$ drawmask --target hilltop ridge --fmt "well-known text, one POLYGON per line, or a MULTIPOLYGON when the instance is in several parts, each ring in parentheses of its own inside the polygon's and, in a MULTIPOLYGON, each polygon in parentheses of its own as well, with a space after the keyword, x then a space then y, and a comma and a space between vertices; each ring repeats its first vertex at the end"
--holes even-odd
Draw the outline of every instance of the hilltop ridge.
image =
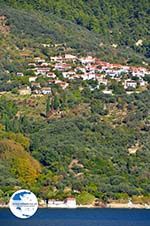
POLYGON ((123 60, 130 61, 134 63, 138 62, 142 64, 142 61, 149 59, 149 50, 150 46, 149 39, 149 1, 127 1, 123 2, 119 0, 115 1, 106 0, 100 1, 85 1, 81 0, 75 1, 67 1, 61 0, 57 1, 27 1, 23 2, 18 0, 10 1, 1 1, 1 7, 0 14, 4 14, 8 15, 8 22, 12 28, 12 32, 17 36, 32 37, 36 43, 37 35, 42 38, 48 37, 55 42, 65 42, 69 46, 83 51, 91 51, 108 58, 114 60, 121 58, 123 60))

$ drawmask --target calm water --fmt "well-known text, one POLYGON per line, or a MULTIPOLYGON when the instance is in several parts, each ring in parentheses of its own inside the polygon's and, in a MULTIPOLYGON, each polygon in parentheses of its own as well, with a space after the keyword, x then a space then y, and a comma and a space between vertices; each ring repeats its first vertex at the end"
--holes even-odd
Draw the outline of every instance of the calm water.
POLYGON ((150 226, 150 210, 138 210, 108 209, 78 209, 74 210, 56 209, 39 209, 35 215, 31 218, 26 220, 22 220, 18 219, 12 215, 8 209, 0 209, 0 226, 150 226))

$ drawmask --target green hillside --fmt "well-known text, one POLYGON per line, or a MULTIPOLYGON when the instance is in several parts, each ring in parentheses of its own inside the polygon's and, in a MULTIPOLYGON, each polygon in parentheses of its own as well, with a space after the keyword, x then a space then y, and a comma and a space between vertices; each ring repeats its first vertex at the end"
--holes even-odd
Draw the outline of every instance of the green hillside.
POLYGON ((29 149, 29 139, 25 137, 20 133, 6 132, 3 126, 1 124, 0 126, 0 202, 3 201, 8 201, 9 197, 8 196, 17 189, 23 187, 32 187, 35 183, 40 174, 41 170, 41 165, 30 155, 28 151, 29 149))
MULTIPOLYGON (((106 75, 107 85, 102 84, 98 85, 98 81, 89 80, 64 78, 61 72, 54 69, 56 65, 51 61, 51 57, 68 53, 78 56, 78 61, 74 63, 65 61, 63 65, 69 64, 71 72, 78 68, 75 74, 79 75, 86 66, 79 61, 80 57, 86 55, 96 55, 102 60, 130 65, 148 65, 150 53, 149 30, 149 0, 129 0, 125 1, 117 0, 60 0, 56 1, 50 0, 29 0, 25 1, 17 0, 0 0, 0 7, 0 201, 8 201, 9 196, 19 188, 29 188, 40 198, 47 199, 51 198, 58 199, 63 199, 71 195, 75 196, 80 204, 89 204, 88 200, 98 199, 103 202, 119 200, 127 203, 129 198, 138 199, 142 202, 150 204, 150 132, 150 82, 148 72, 143 79, 145 86, 140 86, 141 78, 132 76, 130 70, 113 79, 106 75), (49 72, 57 76, 55 80, 68 85, 65 89, 55 83, 51 83, 50 78, 40 74, 37 75, 36 84, 32 85, 28 78, 35 77, 34 67, 47 67, 36 61, 37 57, 47 63, 49 72), (45 87, 51 89, 51 96, 34 93, 34 85, 40 85, 40 90, 45 87), (124 89, 124 82, 131 79, 138 87, 128 90, 124 89), (26 86, 30 86, 32 93, 20 95, 20 90, 26 86), (16 72, 21 72, 23 76, 18 76, 16 72), (45 43, 49 47, 44 47, 45 43), (127 91, 132 91, 129 95, 127 91)), ((97 77, 103 76, 105 72, 95 70, 97 77)))
POLYGON ((68 45, 79 50, 96 52, 98 54, 103 58, 111 60, 122 60, 126 59, 126 61, 135 63, 137 62, 142 63, 143 60, 148 60, 150 51, 149 49, 150 45, 149 40, 149 1, 124 1, 126 2, 105 0, 101 1, 93 0, 95 1, 65 1, 61 0, 57 1, 20 1, 8 1, 1 2, 2 6, 1 7, 0 14, 6 14, 8 17, 8 22, 12 29, 12 33, 18 36, 33 37, 37 42, 37 37, 42 39, 44 41, 47 37, 56 42, 64 42, 68 45), (136 44, 138 40, 142 40, 142 44, 137 46, 136 44), (116 48, 111 46, 114 45, 118 46, 116 48))
POLYGON ((23 187, 25 180, 27 185, 41 198, 53 198, 62 199, 70 195, 74 195, 82 200, 82 194, 88 193, 101 200, 105 201, 113 199, 122 199, 127 201, 129 197, 139 196, 143 195, 145 202, 150 202, 148 197, 150 192, 149 181, 150 164, 149 141, 149 109, 150 105, 149 100, 149 90, 140 94, 134 94, 129 96, 123 95, 108 96, 103 94, 99 91, 90 91, 86 89, 79 91, 79 87, 75 86, 73 90, 57 93, 58 101, 57 110, 58 116, 42 117, 47 107, 47 97, 43 100, 38 97, 38 102, 44 101, 46 105, 37 106, 36 110, 25 101, 18 96, 14 95, 6 95, 0 98, 0 104, 1 114, 0 120, 4 127, 1 127, 0 139, 1 151, 0 156, 2 171, 3 172, 6 165, 7 169, 0 177, 9 175, 7 181, 1 180, 1 190, 6 194, 10 194, 16 189, 16 185, 23 187), (24 149, 29 151, 42 165, 42 172, 39 166, 24 150, 24 149), (64 113, 58 118, 60 111, 64 113), (26 137, 20 134, 19 133, 25 134, 26 137), (5 165, 2 164, 5 160, 5 165))

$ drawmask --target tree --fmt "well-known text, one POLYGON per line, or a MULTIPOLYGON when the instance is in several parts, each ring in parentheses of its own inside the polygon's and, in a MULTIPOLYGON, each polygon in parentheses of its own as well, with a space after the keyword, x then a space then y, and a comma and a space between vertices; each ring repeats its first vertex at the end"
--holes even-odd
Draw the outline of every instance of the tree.
POLYGON ((46 116, 48 114, 51 108, 50 97, 51 96, 48 96, 46 104, 46 116))
POLYGON ((146 75, 145 74, 144 80, 148 82, 150 85, 150 74, 146 75))
POLYGON ((108 112, 104 109, 104 105, 101 100, 92 100, 91 107, 91 109, 92 113, 96 113, 102 115, 104 115, 108 112))
POLYGON ((114 80, 112 80, 109 88, 113 90, 113 93, 117 95, 118 94, 124 94, 125 92, 124 88, 122 84, 117 82, 114 80))
POLYGON ((77 200, 78 204, 86 205, 93 204, 95 200, 95 196, 85 191, 84 191, 77 196, 77 200))
POLYGON ((54 97, 53 104, 53 108, 54 110, 58 110, 59 106, 60 106, 60 102, 58 96, 55 95, 54 97))

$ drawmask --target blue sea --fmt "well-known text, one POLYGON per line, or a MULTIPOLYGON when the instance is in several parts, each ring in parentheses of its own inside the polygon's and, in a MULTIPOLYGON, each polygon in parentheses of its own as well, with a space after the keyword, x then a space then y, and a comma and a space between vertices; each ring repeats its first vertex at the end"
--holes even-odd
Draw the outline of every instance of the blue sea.
POLYGON ((36 214, 32 217, 28 219, 19 219, 12 215, 12 214, 9 209, 0 209, 0 226, 150 226, 150 210, 138 209, 39 209, 36 214))

